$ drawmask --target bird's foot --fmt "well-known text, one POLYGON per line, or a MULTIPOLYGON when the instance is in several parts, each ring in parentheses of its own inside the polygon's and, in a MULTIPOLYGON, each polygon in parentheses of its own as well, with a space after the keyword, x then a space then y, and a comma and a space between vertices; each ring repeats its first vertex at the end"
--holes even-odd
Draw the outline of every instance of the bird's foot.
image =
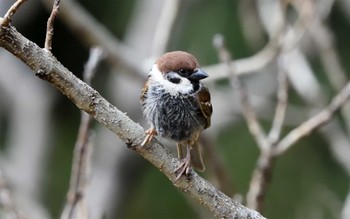
POLYGON ((179 180, 182 175, 185 175, 187 179, 189 177, 191 168, 191 160, 189 154, 183 159, 182 159, 180 164, 173 172, 177 174, 174 183, 179 180))
POLYGON ((153 128, 151 128, 145 131, 146 136, 142 143, 141 142, 141 147, 142 147, 149 143, 157 133, 155 129, 153 128))

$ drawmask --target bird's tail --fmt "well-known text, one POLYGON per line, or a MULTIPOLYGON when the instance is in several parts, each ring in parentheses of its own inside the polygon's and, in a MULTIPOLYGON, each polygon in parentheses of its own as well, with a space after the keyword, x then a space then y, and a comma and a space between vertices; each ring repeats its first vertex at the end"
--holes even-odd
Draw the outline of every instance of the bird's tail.
POLYGON ((200 149, 200 145, 197 140, 193 145, 189 145, 185 143, 177 143, 178 156, 180 159, 184 159, 186 157, 187 153, 187 147, 190 147, 190 152, 191 166, 198 171, 203 172, 205 169, 204 163, 202 157, 200 149))

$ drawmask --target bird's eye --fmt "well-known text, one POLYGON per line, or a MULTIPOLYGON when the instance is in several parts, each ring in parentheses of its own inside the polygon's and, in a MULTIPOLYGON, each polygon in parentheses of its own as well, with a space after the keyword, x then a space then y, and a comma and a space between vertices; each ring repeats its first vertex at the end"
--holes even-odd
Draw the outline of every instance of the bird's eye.
POLYGON ((186 74, 188 72, 184 69, 180 69, 179 72, 181 74, 186 74))
POLYGON ((184 77, 189 77, 187 76, 191 75, 192 72, 190 70, 186 69, 181 69, 177 71, 179 75, 183 76, 184 77))

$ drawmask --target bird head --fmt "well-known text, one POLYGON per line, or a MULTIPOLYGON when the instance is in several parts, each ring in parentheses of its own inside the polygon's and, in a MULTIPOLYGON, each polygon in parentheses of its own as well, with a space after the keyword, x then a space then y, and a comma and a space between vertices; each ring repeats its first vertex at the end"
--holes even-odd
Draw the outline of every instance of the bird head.
POLYGON ((175 51, 173 52, 169 52, 164 54, 156 60, 155 65, 154 65, 150 74, 152 78, 153 77, 160 83, 170 92, 175 95, 179 93, 185 94, 188 93, 192 93, 196 91, 201 87, 199 81, 203 79, 208 77, 208 74, 199 68, 198 60, 191 54, 186 52, 180 51, 175 51))

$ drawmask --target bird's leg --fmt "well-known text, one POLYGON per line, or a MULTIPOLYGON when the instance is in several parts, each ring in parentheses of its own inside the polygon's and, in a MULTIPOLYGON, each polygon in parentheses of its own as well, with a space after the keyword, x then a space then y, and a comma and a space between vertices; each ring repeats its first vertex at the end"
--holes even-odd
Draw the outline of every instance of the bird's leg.
POLYGON ((146 136, 142 143, 141 142, 141 147, 142 147, 147 144, 152 140, 155 135, 157 135, 157 134, 156 130, 152 127, 151 128, 145 131, 146 136))
POLYGON ((183 175, 185 175, 187 178, 189 175, 189 174, 191 166, 191 160, 190 151, 191 149, 189 145, 187 145, 186 148, 186 154, 185 158, 182 159, 180 164, 174 171, 174 173, 177 173, 176 179, 175 179, 174 183, 183 175))

